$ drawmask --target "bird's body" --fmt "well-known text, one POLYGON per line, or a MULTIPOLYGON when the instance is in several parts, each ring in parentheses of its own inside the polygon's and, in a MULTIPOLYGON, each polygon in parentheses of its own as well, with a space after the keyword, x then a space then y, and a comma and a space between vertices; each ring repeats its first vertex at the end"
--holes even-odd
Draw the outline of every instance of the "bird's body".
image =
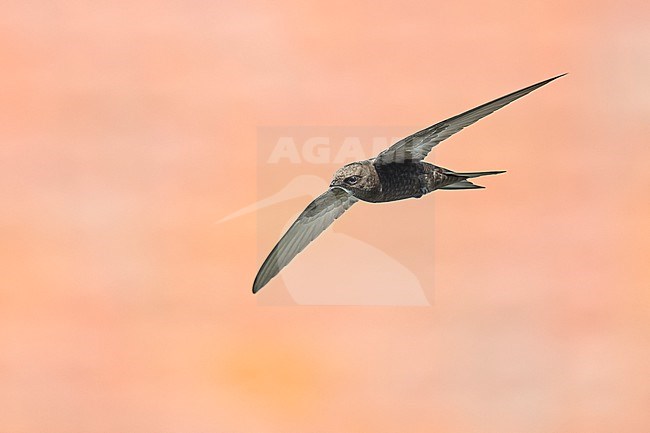
POLYGON ((409 161, 402 163, 394 163, 373 165, 378 175, 380 187, 376 197, 372 197, 366 201, 373 202, 386 202, 399 200, 409 198, 418 198, 427 193, 435 189, 436 174, 438 174, 433 165, 418 161, 409 161))
POLYGON ((329 189, 310 203, 273 249, 258 272, 253 287, 253 293, 257 292, 315 238, 358 200, 374 203, 390 202, 410 198, 419 198, 437 189, 453 190, 483 188, 467 180, 477 177, 502 173, 504 171, 489 171, 465 173, 459 173, 422 161, 433 147, 455 133, 504 106, 559 77, 558 76, 517 91, 431 126, 397 142, 374 158, 345 165, 335 173, 329 189))
MULTIPOLYGON (((410 198, 419 198, 438 189, 472 189, 483 188, 467 181, 468 178, 477 177, 481 175, 498 174, 502 171, 474 173, 457 173, 429 163, 420 161, 406 161, 402 163, 374 164, 372 160, 351 163, 347 167, 361 165, 367 166, 370 176, 370 189, 358 189, 354 190, 354 196, 360 200, 373 203, 378 203, 394 201, 410 198), (453 185, 458 185, 458 187, 448 188, 453 185)), ((345 180, 337 184, 336 177, 331 186, 340 186, 345 187, 345 180)))

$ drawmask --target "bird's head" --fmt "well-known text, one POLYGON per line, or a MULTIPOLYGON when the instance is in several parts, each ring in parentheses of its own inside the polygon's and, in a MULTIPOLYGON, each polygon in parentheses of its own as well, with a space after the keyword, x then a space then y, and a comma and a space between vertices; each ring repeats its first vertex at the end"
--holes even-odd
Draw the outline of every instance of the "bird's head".
POLYGON ((332 182, 331 181, 330 187, 340 187, 349 190, 353 192, 358 191, 371 191, 380 185, 377 173, 372 164, 368 161, 349 163, 335 172, 332 182))

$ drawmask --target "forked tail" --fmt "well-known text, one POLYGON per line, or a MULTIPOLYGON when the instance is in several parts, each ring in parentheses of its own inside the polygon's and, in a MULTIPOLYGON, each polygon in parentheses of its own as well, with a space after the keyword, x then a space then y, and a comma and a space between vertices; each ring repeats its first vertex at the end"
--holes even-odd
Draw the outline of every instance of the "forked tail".
POLYGON ((454 183, 440 188, 438 189, 447 190, 472 189, 480 189, 485 187, 472 183, 467 179, 490 175, 494 175, 503 173, 506 171, 493 171, 473 172, 459 173, 448 170, 445 174, 461 177, 461 179, 454 183))

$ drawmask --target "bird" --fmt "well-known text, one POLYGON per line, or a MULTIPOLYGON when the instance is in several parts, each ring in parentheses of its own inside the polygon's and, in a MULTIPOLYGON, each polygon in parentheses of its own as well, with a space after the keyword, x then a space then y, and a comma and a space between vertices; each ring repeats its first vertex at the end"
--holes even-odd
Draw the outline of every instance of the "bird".
POLYGON ((422 161, 434 147, 449 137, 499 109, 541 87, 567 74, 566 73, 545 80, 498 98, 428 127, 398 141, 372 158, 347 164, 335 172, 328 189, 309 204, 284 234, 266 258, 255 277, 252 290, 256 294, 273 278, 299 253, 353 205, 359 201, 374 203, 383 203, 412 198, 420 198, 436 190, 460 190, 485 188, 470 180, 479 177, 504 173, 504 171, 457 172, 422 161))

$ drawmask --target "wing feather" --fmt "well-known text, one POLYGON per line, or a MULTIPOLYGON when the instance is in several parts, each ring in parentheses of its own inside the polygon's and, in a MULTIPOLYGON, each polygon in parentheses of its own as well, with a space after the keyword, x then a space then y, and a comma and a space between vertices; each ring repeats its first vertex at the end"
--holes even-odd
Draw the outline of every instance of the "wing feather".
POLYGON ((253 293, 257 292, 275 276, 300 252, 358 200, 346 190, 339 188, 331 188, 311 202, 283 236, 265 260, 256 277, 253 286, 253 293))
POLYGON ((434 146, 473 123, 542 86, 566 74, 563 74, 530 86, 497 99, 433 125, 399 141, 380 153, 375 160, 375 164, 384 164, 414 160, 418 161, 424 159, 434 146))

